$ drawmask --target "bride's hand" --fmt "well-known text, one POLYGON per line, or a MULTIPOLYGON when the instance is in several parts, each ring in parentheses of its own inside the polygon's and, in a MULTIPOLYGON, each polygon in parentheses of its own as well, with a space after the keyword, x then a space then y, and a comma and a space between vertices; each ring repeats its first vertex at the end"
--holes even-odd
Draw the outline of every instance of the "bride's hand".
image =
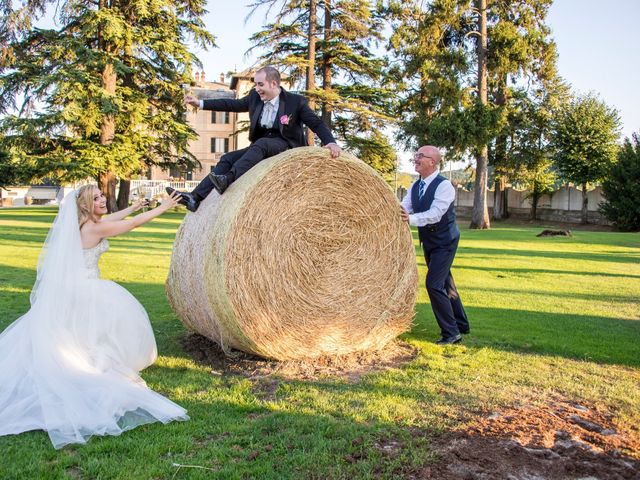
POLYGON ((139 198, 132 204, 133 210, 134 213, 144 207, 148 206, 149 201, 145 198, 139 198))
POLYGON ((178 205, 178 201, 180 198, 180 194, 176 191, 174 191, 170 196, 166 196, 162 201, 161 206, 165 211, 169 209, 178 205))

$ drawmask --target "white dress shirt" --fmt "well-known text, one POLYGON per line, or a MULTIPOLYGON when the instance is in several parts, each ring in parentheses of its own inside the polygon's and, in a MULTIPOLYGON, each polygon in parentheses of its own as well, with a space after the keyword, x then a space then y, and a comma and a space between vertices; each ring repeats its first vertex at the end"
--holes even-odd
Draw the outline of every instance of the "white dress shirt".
POLYGON ((279 103, 279 96, 277 96, 272 99, 264 102, 263 111, 261 117, 260 124, 265 128, 272 128, 278 111, 279 103), (270 105, 270 109, 268 108, 270 105))
MULTIPOLYGON (((272 128, 276 118, 279 106, 279 95, 270 100, 264 102, 263 112, 261 116, 260 123, 264 128, 272 128), (266 104, 269 103, 271 106, 271 111, 267 112, 266 104)), ((199 100, 199 108, 202 109, 203 108, 204 100, 199 100)))
MULTIPOLYGON (((455 199, 455 189, 449 180, 444 180, 438 185, 434 194, 434 199, 429 209, 423 212, 414 213, 411 198, 411 194, 412 188, 410 188, 401 203, 402 207, 409 213, 409 222, 411 226, 421 227, 430 224, 438 223, 446 212, 455 199)), ((440 170, 437 170, 430 175, 422 179, 425 183, 425 191, 433 180, 438 176, 440 170)))

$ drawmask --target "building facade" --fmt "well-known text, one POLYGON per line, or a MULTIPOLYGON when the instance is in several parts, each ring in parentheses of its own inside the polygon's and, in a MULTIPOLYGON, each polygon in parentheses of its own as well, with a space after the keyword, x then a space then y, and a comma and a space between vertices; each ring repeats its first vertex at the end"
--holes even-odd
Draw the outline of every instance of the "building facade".
MULTIPOLYGON (((189 150, 201 164, 201 168, 190 171, 181 171, 176 168, 164 170, 159 167, 151 167, 148 180, 156 180, 200 181, 213 169, 224 153, 244 148, 249 145, 248 133, 249 117, 247 112, 214 112, 188 107, 187 120, 199 137, 189 143, 189 150)), ((253 71, 249 70, 233 74, 229 83, 224 83, 224 74, 220 75, 219 81, 209 82, 205 80, 204 73, 197 74, 193 85, 187 88, 189 93, 201 100, 219 98, 243 98, 253 87, 253 71)))

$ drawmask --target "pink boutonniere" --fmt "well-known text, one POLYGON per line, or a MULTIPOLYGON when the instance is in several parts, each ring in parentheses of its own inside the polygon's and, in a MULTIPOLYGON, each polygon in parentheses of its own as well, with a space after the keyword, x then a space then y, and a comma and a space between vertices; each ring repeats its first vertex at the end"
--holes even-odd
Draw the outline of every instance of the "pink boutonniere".
POLYGON ((281 125, 287 125, 289 124, 290 116, 286 115, 282 115, 279 120, 281 125))

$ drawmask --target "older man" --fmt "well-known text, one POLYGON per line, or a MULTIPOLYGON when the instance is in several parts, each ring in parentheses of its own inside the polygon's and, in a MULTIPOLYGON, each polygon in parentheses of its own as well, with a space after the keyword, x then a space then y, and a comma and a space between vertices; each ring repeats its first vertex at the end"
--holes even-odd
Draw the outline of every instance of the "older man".
MULTIPOLYGON (((249 112, 250 121, 249 138, 251 142, 249 147, 223 155, 214 169, 191 193, 179 192, 181 196, 180 203, 186 205, 189 210, 194 211, 198 208, 199 204, 214 188, 221 194, 237 179, 260 161, 280 153, 288 149, 307 145, 303 123, 318 135, 324 146, 330 150, 332 157, 338 157, 341 151, 329 129, 310 108, 306 99, 302 96, 288 92, 280 86, 280 74, 274 67, 266 66, 257 71, 254 77, 255 88, 246 96, 240 99, 221 99, 199 100, 189 96, 185 97, 185 103, 207 110, 233 112, 249 112)), ((168 187, 167 191, 171 194, 174 190, 168 187)))
POLYGON ((441 337, 436 344, 452 344, 460 342, 463 334, 469 333, 470 329, 468 320, 453 279, 451 271, 460 236, 456 221, 454 202, 455 190, 449 180, 438 173, 441 156, 437 148, 432 146, 424 146, 419 148, 413 158, 416 172, 420 174, 420 179, 414 183, 402 202, 401 216, 411 225, 418 227, 419 239, 422 246, 428 270, 426 277, 426 287, 434 314, 441 330, 441 337))

